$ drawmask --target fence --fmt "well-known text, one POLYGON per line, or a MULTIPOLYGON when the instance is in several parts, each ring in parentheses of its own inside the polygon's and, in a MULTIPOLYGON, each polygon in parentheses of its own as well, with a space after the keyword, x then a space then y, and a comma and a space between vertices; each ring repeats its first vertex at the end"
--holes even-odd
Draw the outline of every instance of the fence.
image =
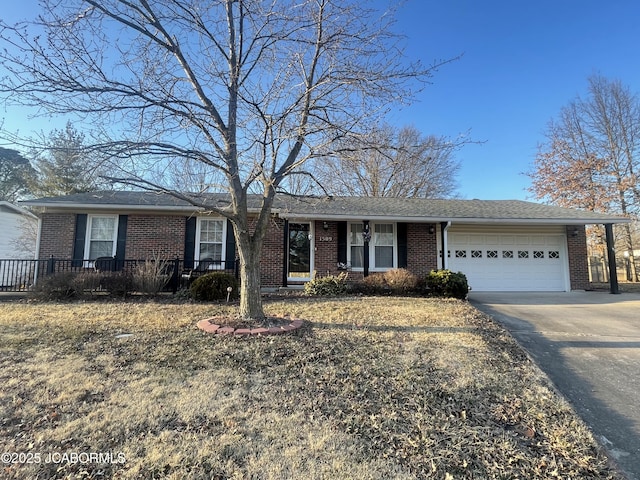
POLYGON ((239 261, 229 262, 222 260, 205 259, 200 261, 189 262, 189 268, 185 268, 185 260, 177 258, 170 260, 155 260, 121 259, 106 257, 99 258, 95 260, 58 259, 52 257, 48 259, 0 259, 0 292, 29 292, 41 278, 63 272, 83 273, 94 272, 126 272, 133 273, 142 266, 152 262, 156 265, 159 273, 167 277, 167 282, 163 290, 175 293, 180 287, 188 285, 193 279, 205 273, 216 271, 231 273, 237 278, 239 277, 239 261))

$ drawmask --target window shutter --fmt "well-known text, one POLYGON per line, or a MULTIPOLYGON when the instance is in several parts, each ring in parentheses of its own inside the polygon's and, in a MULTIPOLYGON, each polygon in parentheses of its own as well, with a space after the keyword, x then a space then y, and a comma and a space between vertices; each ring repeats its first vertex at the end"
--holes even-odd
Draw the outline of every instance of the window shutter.
POLYGON ((77 267, 81 267, 84 256, 85 243, 88 214, 76 214, 76 222, 74 238, 73 257, 72 266, 77 267))
POLYGON ((196 217, 187 217, 186 220, 185 236, 184 259, 184 268, 190 269, 194 267, 194 263, 196 232, 197 221, 196 217))
POLYGON ((115 270, 121 270, 124 266, 124 262, 126 254, 126 240, 128 219, 128 215, 119 215, 118 220, 117 242, 116 245, 116 256, 115 254, 116 261, 115 270))
POLYGON ((227 219, 225 257, 225 269, 229 270, 235 268, 235 260, 236 256, 235 247, 235 240, 233 230, 233 226, 230 220, 227 219))
POLYGON ((337 241, 338 249, 337 255, 338 259, 338 263, 347 264, 347 222, 337 222, 337 227, 338 243, 337 241))
POLYGON ((408 262, 407 253, 407 223, 397 223, 397 234, 398 256, 398 260, 397 262, 398 268, 407 268, 407 260, 408 262))

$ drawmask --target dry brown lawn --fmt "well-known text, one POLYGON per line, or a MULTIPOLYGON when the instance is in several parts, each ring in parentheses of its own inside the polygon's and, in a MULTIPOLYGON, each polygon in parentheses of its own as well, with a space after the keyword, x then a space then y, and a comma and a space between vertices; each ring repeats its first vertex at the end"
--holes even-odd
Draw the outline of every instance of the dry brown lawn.
POLYGON ((618 479, 586 427, 503 330, 465 302, 412 298, 360 298, 318 299, 295 298, 267 302, 267 313, 306 319, 308 324, 295 335, 258 338, 219 337, 201 332, 194 325, 200 319, 234 310, 224 305, 157 302, 4 303, 0 305, 0 451, 12 454, 3 456, 1 479, 83 478, 160 479, 618 479))

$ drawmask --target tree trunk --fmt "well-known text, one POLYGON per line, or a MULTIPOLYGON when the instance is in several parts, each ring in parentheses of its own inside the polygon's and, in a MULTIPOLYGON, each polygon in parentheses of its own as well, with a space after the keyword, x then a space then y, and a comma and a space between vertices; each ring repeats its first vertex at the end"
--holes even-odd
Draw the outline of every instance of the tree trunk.
POLYGON ((239 316, 245 320, 263 321, 265 317, 262 304, 261 291, 261 268, 260 268, 262 248, 271 217, 271 210, 275 194, 275 189, 267 186, 260 212, 256 217, 250 218, 248 213, 246 196, 241 197, 238 202, 234 201, 237 206, 238 215, 232 221, 240 264, 240 307, 239 316))
POLYGON ((259 261, 246 263, 241 260, 240 273, 241 280, 240 291, 240 310, 239 314, 241 318, 246 319, 261 320, 265 318, 261 300, 260 285, 260 268, 259 261))
POLYGON ((263 320, 265 317, 263 309, 260 288, 261 290, 260 254, 261 250, 262 238, 258 239, 245 231, 236 236, 237 245, 240 262, 240 308, 239 315, 242 319, 249 320, 263 320))

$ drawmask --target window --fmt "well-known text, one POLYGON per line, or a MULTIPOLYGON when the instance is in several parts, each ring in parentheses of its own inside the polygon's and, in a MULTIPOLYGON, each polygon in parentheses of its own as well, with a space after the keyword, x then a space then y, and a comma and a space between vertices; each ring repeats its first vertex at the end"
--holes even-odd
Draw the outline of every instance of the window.
POLYGON ((527 251, 518 251, 518 258, 522 259, 526 259, 529 258, 529 252, 527 251))
POLYGON ((533 253, 533 257, 536 259, 543 259, 544 257, 544 251, 534 251, 533 253))
POLYGON ((513 251, 511 251, 505 250, 507 251, 502 251, 502 258, 506 258, 505 259, 509 258, 513 258, 513 251))
POLYGON ((455 253, 455 257, 458 258, 466 258, 467 256, 466 250, 456 250, 455 253))
POLYGON ((364 264, 364 241, 362 233, 363 233, 363 224, 350 224, 350 257, 351 268, 363 268, 364 264))
POLYGON ((212 269, 217 268, 224 268, 223 260, 224 260, 225 231, 226 221, 219 219, 202 218, 199 219, 196 237, 196 260, 210 262, 215 262, 206 268, 212 269))
POLYGON ((472 250, 471 253, 471 258, 482 258, 482 251, 480 250, 472 250))
POLYGON ((374 268, 380 268, 389 269, 394 267, 394 224, 375 224, 373 229, 374 233, 372 240, 374 247, 374 268))
POLYGON ((86 259, 91 260, 101 257, 113 257, 116 253, 116 248, 118 215, 92 215, 88 217, 85 250, 85 255, 86 259))
POLYGON ((556 259, 560 258, 560 256, 559 251, 549 251, 548 254, 548 258, 552 259, 556 259))
MULTIPOLYGON (((369 242, 369 268, 372 270, 387 270, 395 267, 397 261, 396 256, 396 247, 395 224, 391 223, 370 223, 371 238, 369 242)), ((349 255, 348 261, 353 269, 362 269, 364 266, 364 249, 365 247, 363 235, 364 227, 362 223, 352 223, 349 227, 349 247, 348 251, 349 255)))
POLYGON ((498 252, 495 250, 491 250, 487 251, 487 258, 498 258, 498 252))

